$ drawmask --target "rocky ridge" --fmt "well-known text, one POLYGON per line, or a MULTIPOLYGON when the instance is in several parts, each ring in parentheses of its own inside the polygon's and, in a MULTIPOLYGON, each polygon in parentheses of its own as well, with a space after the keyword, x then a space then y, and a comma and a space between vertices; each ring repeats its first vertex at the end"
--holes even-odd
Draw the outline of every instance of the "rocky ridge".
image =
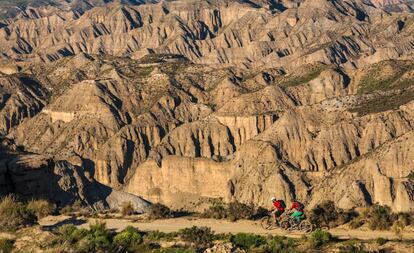
POLYGON ((414 211, 414 184, 412 178, 414 97, 411 31, 413 15, 407 12, 389 13, 363 1, 309 1, 281 1, 278 9, 265 1, 256 4, 233 1, 174 1, 137 5, 110 4, 91 8, 80 14, 61 9, 46 14, 42 7, 6 20, 0 30, 0 50, 5 62, 0 66, 2 94, 0 118, 2 133, 28 152, 48 158, 52 165, 47 167, 64 175, 73 171, 90 176, 85 185, 105 185, 117 193, 128 192, 153 202, 161 202, 177 208, 194 208, 193 204, 205 198, 221 198, 266 206, 273 195, 283 198, 297 197, 313 207, 322 199, 330 199, 343 208, 358 207, 378 203, 391 206, 394 211, 414 211))

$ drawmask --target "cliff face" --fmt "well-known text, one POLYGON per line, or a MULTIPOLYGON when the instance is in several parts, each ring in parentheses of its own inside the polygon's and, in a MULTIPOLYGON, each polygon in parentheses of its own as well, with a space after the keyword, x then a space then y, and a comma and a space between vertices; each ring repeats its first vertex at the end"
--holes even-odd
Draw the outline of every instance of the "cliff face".
MULTIPOLYGON (((270 197, 275 195, 282 198, 297 197, 312 206, 324 199, 331 199, 344 208, 367 205, 377 202, 391 206, 396 211, 414 210, 412 171, 412 140, 414 121, 414 66, 409 59, 412 54, 412 14, 407 12, 390 14, 364 1, 309 1, 281 1, 277 8, 270 1, 255 1, 256 4, 233 1, 174 1, 137 5, 110 4, 85 10, 33 8, 0 22, 0 51, 4 61, 0 66, 1 77, 0 127, 3 134, 27 151, 39 156, 22 156, 16 166, 10 160, 0 176, 0 188, 2 192, 10 191, 10 180, 21 180, 7 175, 27 162, 39 160, 39 164, 27 167, 44 167, 58 175, 76 175, 67 178, 75 188, 73 197, 87 199, 88 193, 82 193, 85 185, 114 188, 116 203, 123 191, 157 202, 189 208, 200 199, 207 197, 267 205, 270 197), (84 173, 90 174, 84 183, 84 173)), ((22 193, 35 194, 36 189, 22 189, 22 193)), ((42 178, 35 173, 29 177, 42 178)))

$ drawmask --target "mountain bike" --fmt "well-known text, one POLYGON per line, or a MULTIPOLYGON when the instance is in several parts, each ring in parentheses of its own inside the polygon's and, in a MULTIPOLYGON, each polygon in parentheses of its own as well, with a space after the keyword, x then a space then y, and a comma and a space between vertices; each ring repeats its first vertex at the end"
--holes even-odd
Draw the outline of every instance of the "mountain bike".
POLYGON ((314 230, 314 226, 313 225, 309 220, 303 219, 298 221, 297 219, 290 216, 288 216, 280 222, 280 227, 288 231, 292 231, 296 230, 301 232, 308 233, 312 232, 314 230))
POLYGON ((280 223, 283 218, 284 214, 280 217, 277 220, 275 225, 274 220, 272 213, 270 211, 267 215, 260 219, 260 223, 262 228, 266 230, 273 230, 278 228, 279 226, 280 228, 280 223))

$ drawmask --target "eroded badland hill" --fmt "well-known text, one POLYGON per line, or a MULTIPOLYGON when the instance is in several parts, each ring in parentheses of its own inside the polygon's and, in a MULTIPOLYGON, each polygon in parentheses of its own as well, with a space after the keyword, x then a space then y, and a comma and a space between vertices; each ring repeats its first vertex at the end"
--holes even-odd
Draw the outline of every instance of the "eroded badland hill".
POLYGON ((122 199, 133 199, 138 207, 146 204, 138 196, 153 202, 161 202, 176 208, 190 208, 201 198, 220 198, 267 206, 273 194, 285 199, 296 197, 313 206, 323 200, 333 200, 339 207, 350 208, 378 203, 390 206, 395 211, 414 211, 414 38, 414 15, 406 9, 391 13, 378 1, 349 0, 217 1, 190 0, 186 1, 154 1, 142 4, 137 1, 105 3, 97 1, 55 1, 54 5, 27 6, 14 9, 3 7, 4 19, 0 20, 0 131, 3 137, 0 188, 3 193, 15 191, 26 195, 71 200, 81 198, 91 204, 109 205, 122 199), (110 189, 116 189, 112 202, 107 200, 110 189), (41 183, 46 178, 54 184, 41 183))

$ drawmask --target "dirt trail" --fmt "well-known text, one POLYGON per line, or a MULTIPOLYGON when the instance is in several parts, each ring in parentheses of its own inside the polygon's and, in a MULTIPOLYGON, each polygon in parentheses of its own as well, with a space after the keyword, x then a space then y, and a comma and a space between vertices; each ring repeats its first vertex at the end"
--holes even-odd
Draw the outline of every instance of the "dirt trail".
MULTIPOLYGON (((291 237, 300 237, 304 234, 296 232, 289 232, 279 229, 269 231, 261 228, 259 222, 255 221, 248 221, 244 220, 235 222, 231 222, 223 220, 205 219, 187 217, 170 219, 150 221, 139 221, 135 222, 130 220, 122 219, 103 219, 109 229, 120 230, 130 225, 138 228, 144 231, 151 231, 158 230, 164 232, 174 232, 180 229, 193 226, 205 226, 210 228, 217 233, 238 233, 242 232, 249 233, 262 234, 283 235, 291 237)), ((341 239, 349 239, 353 238, 363 240, 369 240, 381 237, 388 239, 396 239, 396 235, 391 231, 350 230, 338 228, 332 229, 329 232, 341 239)), ((96 219, 83 220, 85 221, 78 220, 65 216, 52 217, 50 216, 40 221, 40 224, 45 227, 50 227, 50 228, 61 225, 71 223, 83 228, 88 228, 90 222, 92 222, 96 219)), ((403 238, 405 239, 414 240, 414 231, 410 230, 403 233, 403 238)))

